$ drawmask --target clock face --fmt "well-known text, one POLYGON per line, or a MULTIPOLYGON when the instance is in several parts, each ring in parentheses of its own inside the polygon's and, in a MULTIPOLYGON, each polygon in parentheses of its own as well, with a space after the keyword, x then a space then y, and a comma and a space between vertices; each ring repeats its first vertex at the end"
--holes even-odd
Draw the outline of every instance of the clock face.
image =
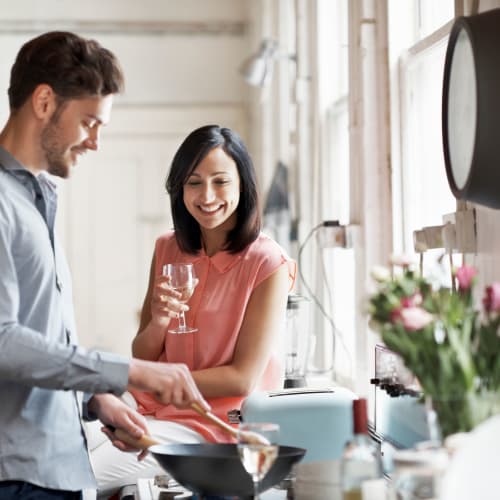
POLYGON ((476 136, 477 102, 476 76, 473 52, 469 35, 466 30, 462 27, 457 35, 452 56, 449 79, 447 114, 447 129, 449 154, 453 179, 458 190, 463 189, 467 181, 471 169, 476 136))
POLYGON ((451 30, 445 60, 443 84, 442 115, 443 148, 446 172, 450 188, 457 199, 490 207, 500 209, 500 169, 498 165, 500 157, 500 66, 498 62, 500 55, 500 8, 487 11, 467 17, 463 16, 456 19, 451 30))

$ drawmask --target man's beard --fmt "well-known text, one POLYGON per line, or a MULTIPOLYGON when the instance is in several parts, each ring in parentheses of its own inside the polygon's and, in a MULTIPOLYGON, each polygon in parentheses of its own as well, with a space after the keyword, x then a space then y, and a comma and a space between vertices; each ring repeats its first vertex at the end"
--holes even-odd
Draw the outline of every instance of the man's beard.
POLYGON ((41 147, 44 152, 48 166, 47 170, 49 174, 63 178, 69 177, 70 171, 70 166, 64 156, 65 153, 68 149, 67 144, 62 144, 59 138, 63 135, 63 131, 59 123, 59 119, 64 106, 64 104, 60 104, 55 111, 46 127, 42 130, 41 137, 41 147))

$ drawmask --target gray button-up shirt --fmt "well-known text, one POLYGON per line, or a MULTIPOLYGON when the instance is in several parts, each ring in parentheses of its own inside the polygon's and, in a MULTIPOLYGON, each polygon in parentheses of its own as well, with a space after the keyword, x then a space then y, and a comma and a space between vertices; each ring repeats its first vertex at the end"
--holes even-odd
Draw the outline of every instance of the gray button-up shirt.
POLYGON ((125 389, 128 378, 129 361, 119 355, 87 350, 77 346, 70 276, 66 261, 53 230, 57 202, 55 188, 45 173, 35 177, 10 155, 7 151, 0 147, 0 480, 24 480, 47 488, 73 490, 96 487, 88 455, 80 418, 81 404, 81 391, 92 393, 112 392, 120 395, 125 389))

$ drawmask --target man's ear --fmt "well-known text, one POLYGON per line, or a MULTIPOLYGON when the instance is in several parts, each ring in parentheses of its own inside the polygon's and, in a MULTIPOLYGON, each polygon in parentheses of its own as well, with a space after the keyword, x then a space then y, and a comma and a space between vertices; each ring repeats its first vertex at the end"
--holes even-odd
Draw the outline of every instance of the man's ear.
POLYGON ((48 121, 57 107, 56 96, 51 86, 47 84, 39 84, 32 93, 31 100, 34 114, 41 120, 48 121))

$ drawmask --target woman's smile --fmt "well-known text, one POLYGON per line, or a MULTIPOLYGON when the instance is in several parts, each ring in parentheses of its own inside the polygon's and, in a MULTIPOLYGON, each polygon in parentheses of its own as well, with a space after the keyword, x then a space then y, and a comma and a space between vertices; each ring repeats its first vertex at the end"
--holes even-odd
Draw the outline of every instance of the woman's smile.
POLYGON ((214 214, 220 209, 223 207, 223 204, 219 204, 221 205, 213 206, 203 206, 201 205, 199 206, 200 210, 206 214, 214 214))
POLYGON ((211 150, 197 166, 184 185, 183 200, 188 211, 203 228, 208 229, 219 228, 223 225, 232 226, 236 218, 236 211, 240 198, 240 180, 236 163, 222 148, 218 147, 211 150))

